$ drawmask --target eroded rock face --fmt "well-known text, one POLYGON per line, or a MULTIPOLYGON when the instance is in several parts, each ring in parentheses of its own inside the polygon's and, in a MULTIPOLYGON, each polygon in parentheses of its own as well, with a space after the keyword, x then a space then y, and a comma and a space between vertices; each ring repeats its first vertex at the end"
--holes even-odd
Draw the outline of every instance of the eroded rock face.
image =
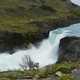
POLYGON ((39 33, 33 33, 29 31, 25 33, 19 33, 4 31, 0 31, 0 53, 8 52, 8 53, 12 54, 13 53, 18 49, 26 49, 29 43, 30 43, 34 44, 42 40, 47 37, 48 37, 48 33, 49 35, 48 31, 46 31, 39 33))
POLYGON ((62 39, 61 39, 59 47, 59 53, 60 51, 59 56, 58 62, 60 63, 61 62, 71 62, 80 61, 80 38, 74 37, 66 37, 62 39))
POLYGON ((14 48, 15 48, 22 45, 25 41, 24 37, 19 33, 13 33, 5 31, 0 31, 0 52, 11 51, 12 52, 14 48))

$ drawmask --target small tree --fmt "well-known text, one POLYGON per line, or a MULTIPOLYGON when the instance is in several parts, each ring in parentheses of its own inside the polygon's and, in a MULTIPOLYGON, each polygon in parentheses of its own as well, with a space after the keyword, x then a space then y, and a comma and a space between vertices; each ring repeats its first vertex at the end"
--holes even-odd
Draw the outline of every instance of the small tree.
POLYGON ((34 63, 29 55, 24 55, 26 56, 22 57, 22 63, 20 63, 20 65, 23 70, 27 70, 29 68, 30 69, 34 68, 34 63))
POLYGON ((34 63, 34 62, 29 55, 24 55, 26 56, 22 57, 22 62, 19 64, 23 70, 28 70, 29 67, 30 70, 36 68, 38 69, 39 67, 39 63, 34 63))

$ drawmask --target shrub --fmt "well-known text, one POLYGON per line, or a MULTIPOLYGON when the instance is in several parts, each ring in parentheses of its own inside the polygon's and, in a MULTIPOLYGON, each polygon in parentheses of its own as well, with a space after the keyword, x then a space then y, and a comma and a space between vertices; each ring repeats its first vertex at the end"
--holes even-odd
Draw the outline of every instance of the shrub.
POLYGON ((74 80, 74 78, 68 75, 64 75, 60 77, 59 80, 74 80))
POLYGON ((32 61, 31 57, 28 55, 24 55, 26 56, 22 57, 22 63, 18 64, 20 65, 22 69, 26 71, 28 67, 30 70, 35 68, 35 66, 38 70, 39 66, 39 63, 34 63, 34 61, 32 61))
POLYGON ((33 78, 36 74, 37 76, 38 70, 34 69, 26 72, 25 71, 25 75, 29 76, 33 76, 33 78))
POLYGON ((71 64, 67 63, 69 64, 62 64, 56 65, 55 69, 54 67, 54 72, 61 71, 63 73, 69 73, 76 67, 70 63, 71 64))
POLYGON ((41 78, 45 78, 46 76, 46 71, 42 70, 41 69, 38 73, 39 77, 41 78))
POLYGON ((60 71, 64 73, 70 73, 71 71, 70 67, 62 66, 61 66, 57 68, 57 71, 60 71))

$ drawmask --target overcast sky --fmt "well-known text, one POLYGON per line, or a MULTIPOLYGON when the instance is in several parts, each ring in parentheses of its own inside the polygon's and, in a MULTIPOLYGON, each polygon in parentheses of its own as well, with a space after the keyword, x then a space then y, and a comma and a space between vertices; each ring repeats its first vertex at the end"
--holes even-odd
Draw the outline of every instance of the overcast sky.
POLYGON ((80 7, 80 0, 71 0, 72 2, 79 5, 80 7))

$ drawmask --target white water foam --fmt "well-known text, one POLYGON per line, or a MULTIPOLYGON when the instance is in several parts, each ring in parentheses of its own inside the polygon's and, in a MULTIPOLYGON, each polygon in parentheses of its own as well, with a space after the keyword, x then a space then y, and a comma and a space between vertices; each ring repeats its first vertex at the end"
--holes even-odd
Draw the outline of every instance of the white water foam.
POLYGON ((31 44, 30 46, 31 48, 26 50, 22 50, 24 51, 20 50, 18 51, 12 55, 6 54, 8 53, 0 54, 0 71, 4 71, 10 69, 19 69, 20 68, 19 63, 21 62, 21 58, 25 55, 30 55, 30 56, 34 62, 38 62, 40 65, 40 67, 47 66, 45 65, 56 63, 56 62, 58 58, 58 49, 60 41, 60 39, 61 39, 67 36, 75 36, 80 37, 80 24, 76 24, 65 28, 61 28, 51 31, 50 30, 49 38, 42 41, 39 47, 38 48, 34 46, 31 44))

